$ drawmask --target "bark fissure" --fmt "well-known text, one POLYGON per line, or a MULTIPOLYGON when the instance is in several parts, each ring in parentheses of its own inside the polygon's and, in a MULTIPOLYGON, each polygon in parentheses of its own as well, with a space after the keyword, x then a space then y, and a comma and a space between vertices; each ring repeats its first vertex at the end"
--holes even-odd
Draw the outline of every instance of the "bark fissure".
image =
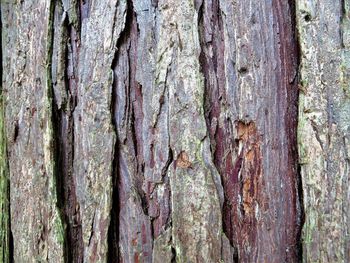
MULTIPOLYGON (((298 134, 299 110, 297 109, 297 118, 296 123, 294 127, 296 137, 294 142, 296 149, 293 150, 293 156, 295 156, 297 163, 296 173, 297 177, 296 181, 297 193, 297 201, 299 205, 298 210, 298 219, 297 223, 298 227, 297 232, 297 256, 298 262, 303 262, 303 242, 302 231, 305 219, 304 201, 303 184, 301 171, 300 158, 298 148, 298 134)), ((295 76, 291 82, 290 82, 297 90, 295 95, 299 98, 294 100, 296 101, 296 107, 299 108, 299 100, 300 94, 302 90, 300 82, 301 78, 300 74, 301 66, 301 46, 300 39, 297 28, 297 7, 296 0, 289 0, 289 4, 291 11, 291 20, 292 30, 294 38, 296 51, 296 65, 297 70, 295 76)))
POLYGON ((340 0, 340 22, 342 26, 339 27, 339 32, 341 47, 343 49, 345 48, 344 37, 344 30, 343 26, 346 21, 348 15, 347 13, 345 0, 340 0))
POLYGON ((3 41, 2 36, 2 5, 0 2, 0 213, 1 211, 0 220, 0 262, 8 263, 13 261, 13 244, 11 227, 10 216, 10 189, 8 160, 7 147, 7 142, 5 132, 6 131, 5 124, 4 102, 3 93, 3 62, 2 45, 3 41))
MULTIPOLYGON (((53 171, 53 175, 55 183, 56 189, 57 200, 56 205, 59 210, 60 218, 65 228, 66 220, 64 213, 63 208, 64 197, 62 192, 64 179, 63 181, 60 173, 61 167, 61 162, 60 147, 61 149, 60 140, 60 134, 58 122, 59 124, 61 122, 58 111, 57 104, 55 97, 54 85, 53 80, 53 69, 52 67, 54 51, 55 35, 55 13, 57 9, 57 5, 56 1, 50 1, 50 8, 48 33, 47 70, 48 81, 47 85, 48 89, 48 99, 51 105, 51 111, 52 143, 54 164, 53 171)), ((68 262, 67 236, 64 234, 63 242, 64 252, 64 262, 68 262)))
POLYGON ((55 96, 53 100, 53 117, 54 133, 56 145, 56 165, 59 176, 58 189, 60 203, 59 205, 64 217, 65 227, 65 250, 67 262, 82 262, 83 258, 83 251, 82 230, 79 207, 77 200, 75 181, 73 171, 74 149, 74 124, 73 113, 76 106, 77 76, 76 77, 78 55, 77 50, 77 37, 76 26, 73 21, 65 10, 61 10, 61 12, 56 12, 55 30, 59 31, 55 33, 56 53, 58 66, 62 69, 57 72, 55 87, 55 96))
MULTIPOLYGON (((58 141, 59 143, 59 132, 56 128, 56 125, 59 121, 57 114, 57 110, 56 106, 54 86, 53 79, 53 60, 55 40, 55 13, 58 7, 56 1, 51 0, 49 4, 48 25, 47 48, 46 66, 47 82, 47 99, 49 103, 50 107, 49 120, 50 143, 50 147, 52 151, 52 163, 53 161, 52 174, 55 188, 54 191, 54 195, 53 199, 57 202, 54 203, 58 211, 60 223, 61 230, 58 230, 64 232, 65 224, 65 220, 64 213, 62 207, 63 198, 62 191, 62 184, 63 182, 60 176, 60 159, 58 141)), ((68 262, 68 257, 67 250, 63 248, 67 247, 67 239, 65 233, 61 233, 60 241, 62 245, 63 251, 62 250, 63 256, 62 261, 68 262)), ((45 238, 43 239, 48 239, 47 235, 44 231, 47 231, 44 229, 42 234, 45 238)), ((47 257, 49 256, 47 253, 47 257)))
MULTIPOLYGON (((77 78, 75 71, 77 70, 73 60, 79 55, 76 52, 72 51, 71 55, 72 59, 67 58, 67 66, 69 66, 73 69, 72 76, 66 71, 66 84, 69 102, 69 107, 65 114, 66 122, 62 126, 66 128, 67 140, 64 142, 67 149, 65 160, 67 166, 65 183, 66 187, 62 186, 65 190, 65 196, 64 200, 66 201, 65 206, 66 216, 68 216, 68 248, 73 247, 73 249, 69 249, 69 262, 82 262, 83 258, 83 250, 82 229, 80 215, 80 211, 76 195, 76 185, 73 172, 74 150, 75 141, 74 138, 74 121, 73 114, 76 106, 77 100, 76 94, 77 90, 77 85, 75 81, 71 81, 71 79, 77 78)), ((76 40, 77 33, 74 27, 70 24, 68 27, 68 31, 70 38, 70 46, 76 46, 76 40)))
MULTIPOLYGON (((77 29, 79 26, 73 18, 80 15, 65 11, 63 2, 55 2, 56 10, 54 13, 54 49, 53 58, 57 66, 51 70, 54 77, 53 86, 53 107, 52 111, 53 117, 53 132, 55 148, 55 161, 57 181, 57 189, 59 204, 65 226, 65 262, 83 262, 83 251, 82 228, 80 217, 79 205, 77 201, 75 180, 73 172, 74 150, 74 122, 73 115, 76 105, 76 98, 78 75, 77 77, 78 57, 78 46, 77 29)), ((79 10, 72 7, 70 8, 74 10, 79 10)))
MULTIPOLYGON (((122 259, 119 253, 120 227, 119 219, 120 215, 120 200, 119 196, 120 178, 120 161, 121 153, 120 155, 122 141, 120 141, 120 137, 118 131, 120 123, 118 123, 116 114, 118 101, 117 98, 117 81, 116 68, 118 64, 121 48, 129 40, 133 17, 133 8, 131 0, 127 0, 126 12, 125 17, 124 27, 120 34, 116 43, 115 52, 112 62, 111 67, 113 74, 111 102, 111 106, 110 110, 111 114, 113 128, 116 135, 116 141, 114 147, 114 155, 112 165, 112 203, 110 215, 110 225, 108 231, 108 262, 120 262, 122 259)), ((128 106, 125 104, 124 113, 124 117, 126 114, 128 106)), ((129 87, 130 85, 130 79, 129 81, 129 87)), ((130 65, 128 69, 130 70, 130 65)), ((114 25, 115 27, 115 20, 114 25)))
POLYGON ((292 40, 294 43, 294 50, 293 55, 295 72, 289 83, 293 87, 289 97, 289 102, 292 106, 287 109, 289 109, 288 113, 290 121, 286 128, 289 132, 289 135, 291 139, 291 146, 289 154, 291 156, 295 171, 296 178, 295 182, 296 186, 296 204, 297 208, 296 229, 296 250, 298 262, 302 262, 303 258, 302 231, 305 217, 304 208, 304 200, 303 185, 300 164, 299 165, 298 138, 299 99, 300 87, 300 79, 301 57, 301 46, 297 28, 297 7, 296 0, 288 0, 289 4, 291 21, 291 26, 292 40))
MULTIPOLYGON (((201 49, 200 59, 202 72, 204 76, 204 110, 207 128, 211 142, 210 147, 214 163, 222 179, 224 191, 224 196, 222 212, 223 224, 223 230, 230 241, 232 246, 235 242, 232 234, 231 209, 228 208, 231 202, 227 189, 234 187, 226 183, 225 175, 226 171, 229 167, 222 167, 220 163, 225 154, 230 154, 230 152, 224 153, 223 145, 228 142, 224 142, 224 136, 230 137, 230 131, 228 128, 229 122, 229 118, 225 120, 225 125, 219 124, 220 115, 225 114, 224 109, 226 102, 226 94, 224 90, 224 81, 225 77, 223 56, 225 48, 221 12, 219 0, 208 1, 203 0, 198 8, 199 12, 198 18, 200 27, 199 31, 202 48, 201 49)), ((241 168, 241 158, 239 158, 235 165, 234 172, 237 176, 241 168)), ((234 173, 232 176, 235 177, 234 173)))

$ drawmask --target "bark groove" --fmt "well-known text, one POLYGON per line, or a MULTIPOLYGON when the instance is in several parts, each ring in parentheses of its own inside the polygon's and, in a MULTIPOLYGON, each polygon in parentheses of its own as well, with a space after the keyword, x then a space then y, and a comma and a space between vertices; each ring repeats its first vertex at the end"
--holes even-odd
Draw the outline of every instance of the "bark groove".
POLYGON ((270 261, 295 261, 299 258, 302 206, 298 190, 299 181, 298 176, 296 137, 298 88, 297 90, 298 55, 293 2, 272 1, 272 3, 258 3, 254 1, 239 1, 233 5, 223 1, 203 1, 202 14, 200 21, 202 46, 201 65, 205 77, 206 95, 205 109, 207 126, 211 140, 211 147, 215 164, 221 176, 224 191, 223 210, 223 225, 225 233, 236 250, 234 257, 236 261, 251 262, 267 260, 267 254, 270 261), (284 200, 284 204, 273 202, 278 199, 284 200), (276 246, 281 250, 275 251, 276 246), (283 248, 279 244, 286 244, 283 248))
POLYGON ((302 235, 303 239, 303 262, 349 262, 349 256, 349 179, 349 118, 350 114, 349 87, 349 52, 350 44, 349 1, 311 1, 297 0, 297 18, 299 38, 301 49, 300 86, 298 136, 299 160, 303 185, 305 212, 305 222, 302 235))
POLYGON ((57 186, 59 198, 59 205, 65 225, 65 254, 67 262, 82 262, 83 256, 83 251, 82 232, 79 207, 76 195, 76 187, 73 172, 74 148, 74 124, 73 113, 76 106, 77 99, 76 95, 78 78, 77 73, 78 47, 79 37, 78 33, 79 23, 78 17, 80 17, 78 2, 73 1, 69 7, 66 2, 57 1, 55 6, 53 29, 53 46, 52 63, 53 91, 54 95, 53 102, 53 129, 55 141, 56 153, 56 166, 57 186), (66 10, 74 10, 69 12, 66 10))
MULTIPOLYGON (((2 38, 2 16, 0 11, 0 36, 1 41, 0 46, 0 109, 0 215, 0 262, 8 263, 12 261, 12 247, 10 217, 10 195, 9 176, 7 154, 7 146, 5 130, 4 110, 3 93, 3 88, 2 79, 3 71, 2 38)), ((1 2, 0 4, 0 9, 1 11, 1 2)))
POLYGON ((230 262, 349 262, 349 151, 350 5, 348 0, 266 0, 114 0, 102 1, 80 0, 1 1, 1 10, 0 179, 0 262, 230 262))

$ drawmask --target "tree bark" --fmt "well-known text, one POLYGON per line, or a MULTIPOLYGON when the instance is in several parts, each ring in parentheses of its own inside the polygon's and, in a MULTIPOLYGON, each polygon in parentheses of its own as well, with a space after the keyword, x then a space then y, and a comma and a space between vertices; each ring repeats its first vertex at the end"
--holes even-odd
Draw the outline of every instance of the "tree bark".
POLYGON ((349 86, 349 2, 342 0, 268 0, 110 0, 106 1, 76 0, 19 0, 1 2, 1 40, 0 158, 0 262, 349 262, 349 125, 350 121, 349 86))
MULTIPOLYGON (((3 94, 3 90, 1 87, 0 92, 0 262, 9 262, 12 256, 10 253, 11 236, 10 229, 10 217, 9 186, 9 174, 7 158, 6 139, 5 133, 4 112, 3 94)), ((2 24, 1 11, 0 14, 0 37, 2 40, 2 24)), ((0 65, 0 83, 2 83, 2 63, 0 65)), ((0 60, 2 61, 2 46, 0 43, 0 60)))
POLYGON ((300 81, 299 116, 298 132, 299 136, 299 155, 303 185, 305 213, 305 222, 303 232, 303 247, 305 262, 350 262, 350 251, 349 230, 350 222, 349 199, 350 195, 349 186, 349 174, 350 105, 349 94, 350 55, 349 51, 350 43, 350 24, 349 15, 350 1, 298 1, 297 12, 301 51, 300 81))

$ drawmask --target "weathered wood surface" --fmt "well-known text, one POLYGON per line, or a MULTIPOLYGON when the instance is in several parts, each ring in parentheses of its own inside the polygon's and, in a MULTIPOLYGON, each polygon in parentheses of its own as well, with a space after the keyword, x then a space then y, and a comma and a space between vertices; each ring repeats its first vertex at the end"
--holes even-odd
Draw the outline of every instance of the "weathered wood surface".
POLYGON ((2 93, 4 105, 0 107, 0 166, 0 261, 31 262, 297 262, 349 262, 349 153, 348 130, 350 121, 349 86, 349 1, 298 0, 294 1, 270 0, 112 0, 100 1, 60 0, 1 1, 2 39, 2 93), (303 214, 303 198, 305 209, 305 224, 302 232, 303 214), (295 36, 298 29, 300 47, 295 36))
POLYGON ((299 0, 297 4, 297 10, 298 26, 301 50, 300 87, 298 136, 299 140, 299 154, 303 186, 305 213, 305 222, 303 230, 303 256, 304 262, 350 262, 350 242, 349 236, 350 218, 349 199, 350 195, 349 184, 350 173, 349 169, 350 111, 349 89, 350 59, 350 4, 348 0, 343 1, 299 0))

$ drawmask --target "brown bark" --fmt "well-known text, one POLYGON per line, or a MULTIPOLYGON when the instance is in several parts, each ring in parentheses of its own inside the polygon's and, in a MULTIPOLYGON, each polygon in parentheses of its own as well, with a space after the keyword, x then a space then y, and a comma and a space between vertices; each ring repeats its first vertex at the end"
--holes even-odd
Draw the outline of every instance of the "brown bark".
POLYGON ((348 1, 333 1, 183 0, 116 0, 102 1, 80 0, 1 1, 1 44, 0 164, 0 262, 325 262, 347 262, 349 258, 348 239, 348 120, 348 1), (329 233, 331 240, 321 236, 329 233), (317 32, 326 40, 320 41, 317 32))
POLYGON ((296 143, 297 99, 298 93, 297 86, 298 54, 293 17, 293 7, 286 1, 263 2, 259 1, 240 1, 235 4, 213 1, 204 1, 202 24, 202 37, 203 45, 202 62, 206 83, 206 112, 208 129, 210 134, 214 161, 222 179, 225 197, 223 209, 224 230, 230 241, 238 250, 238 259, 243 262, 260 262, 265 261, 278 262, 285 261, 292 262, 298 260, 298 250, 301 225, 301 204, 299 203, 296 143))

